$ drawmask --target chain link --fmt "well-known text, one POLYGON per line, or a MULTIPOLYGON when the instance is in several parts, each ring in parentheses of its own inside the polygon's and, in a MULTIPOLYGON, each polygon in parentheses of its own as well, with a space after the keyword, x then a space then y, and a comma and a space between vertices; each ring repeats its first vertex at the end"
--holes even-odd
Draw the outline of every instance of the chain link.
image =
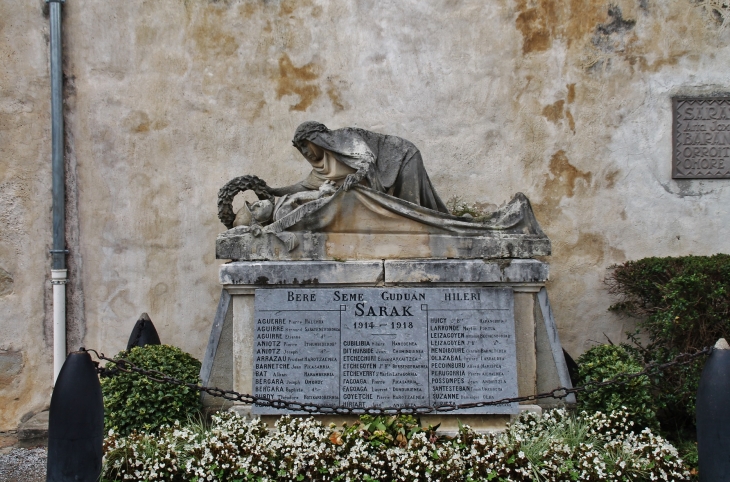
POLYGON ((232 390, 225 390, 215 387, 207 387, 171 377, 159 371, 142 369, 125 359, 111 359, 93 349, 82 349, 95 355, 98 359, 114 364, 114 368, 98 367, 100 375, 108 374, 112 376, 118 372, 137 373, 155 382, 185 386, 208 395, 230 401, 301 412, 336 415, 416 415, 434 413, 445 413, 454 411, 532 401, 549 398, 562 399, 572 394, 583 392, 591 392, 610 385, 618 386, 627 384, 634 379, 663 371, 675 366, 686 365, 698 358, 710 354, 713 348, 709 346, 695 352, 679 354, 669 362, 648 364, 641 372, 620 374, 608 380, 589 382, 582 386, 573 388, 559 387, 544 393, 508 398, 492 401, 485 401, 460 404, 445 404, 432 406, 370 407, 365 408, 324 405, 261 397, 248 394, 242 394, 232 390))

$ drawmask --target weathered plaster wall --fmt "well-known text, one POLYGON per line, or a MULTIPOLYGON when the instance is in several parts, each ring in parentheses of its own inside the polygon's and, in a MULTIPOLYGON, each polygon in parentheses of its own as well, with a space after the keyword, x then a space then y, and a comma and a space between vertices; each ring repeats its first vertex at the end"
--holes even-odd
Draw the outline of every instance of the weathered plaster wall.
MULTIPOLYGON (((213 239, 223 228, 216 218, 216 192, 229 178, 254 173, 273 185, 296 182, 307 173, 307 165, 289 143, 295 127, 303 120, 318 120, 333 128, 354 125, 411 139, 421 150, 434 185, 444 199, 458 194, 466 201, 498 206, 520 190, 531 199, 539 220, 552 241, 550 295, 566 349, 576 355, 607 334, 615 342, 630 325, 605 311, 611 301, 602 283, 609 265, 650 255, 710 254, 730 251, 730 181, 672 181, 671 176, 671 96, 730 91, 729 11, 719 1, 599 0, 424 0, 418 1, 348 0, 127 0, 123 2, 68 0, 64 8, 69 195, 72 334, 69 347, 82 343, 112 354, 123 347, 138 314, 148 311, 164 340, 202 357, 219 291, 213 239)), ((13 402, 0 416, 0 428, 12 426, 27 409, 47 398, 50 363, 44 320, 49 318, 46 251, 50 242, 50 188, 46 24, 41 3, 0 1, 2 158, 0 162, 0 302, 1 360, 22 360, 16 376, 0 378, 0 402, 13 402)))
POLYGON ((41 11, 41 3, 0 1, 0 431, 16 427, 20 418, 27 413, 39 411, 48 406, 52 377, 52 329, 46 314, 50 305, 50 259, 48 252, 51 243, 50 152, 50 98, 47 53, 48 23, 41 11))

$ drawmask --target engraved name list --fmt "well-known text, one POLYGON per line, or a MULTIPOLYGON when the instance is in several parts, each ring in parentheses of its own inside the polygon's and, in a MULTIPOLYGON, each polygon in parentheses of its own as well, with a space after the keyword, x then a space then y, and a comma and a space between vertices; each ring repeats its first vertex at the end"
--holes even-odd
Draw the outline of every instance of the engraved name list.
MULTIPOLYGON (((256 289, 255 302, 254 365, 254 394, 261 397, 352 408, 381 407, 428 406, 494 400, 517 396, 516 352, 514 330, 514 303, 512 290, 504 288, 353 288, 349 289, 256 289)), ((454 413, 516 413, 516 403, 458 411, 454 413)), ((254 414, 283 414, 287 411, 254 405, 254 414)))

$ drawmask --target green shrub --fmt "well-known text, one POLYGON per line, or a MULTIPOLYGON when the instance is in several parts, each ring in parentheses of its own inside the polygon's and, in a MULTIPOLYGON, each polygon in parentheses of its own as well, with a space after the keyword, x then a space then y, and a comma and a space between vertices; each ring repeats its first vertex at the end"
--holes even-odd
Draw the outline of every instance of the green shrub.
MULTIPOLYGON (((610 307, 613 311, 638 318, 637 331, 632 337, 646 362, 666 362, 683 352, 690 352, 712 345, 720 338, 730 335, 730 255, 719 254, 712 256, 694 256, 658 258, 647 258, 617 266, 607 281, 611 292, 619 297, 619 301, 610 307), (647 340, 645 347, 641 340, 647 340)), ((651 378, 658 396, 657 401, 659 419, 663 429, 675 432, 693 432, 696 393, 701 372, 705 359, 701 358, 690 364, 676 367, 651 378)))
POLYGON ((691 256, 672 258, 647 258, 617 266, 608 280, 611 292, 620 297, 620 301, 609 309, 639 318, 640 333, 647 335, 653 347, 667 350, 686 351, 713 345, 720 338, 730 334, 730 255, 718 254, 713 256, 691 256))
POLYGON ((345 423, 342 436, 346 438, 353 433, 358 433, 360 438, 368 442, 372 447, 389 446, 405 446, 417 433, 425 433, 430 440, 435 436, 438 425, 436 427, 430 426, 423 428, 415 417, 410 415, 375 416, 367 415, 361 415, 358 421, 349 426, 345 423))
MULTIPOLYGON (((640 430, 645 427, 658 428, 650 381, 648 377, 642 376, 629 380, 626 384, 606 386, 594 391, 580 393, 578 397, 578 408, 587 411, 598 411, 606 413, 623 409, 630 413, 632 419, 640 430)), ((580 386, 592 382, 603 382, 623 373, 631 374, 640 372, 643 368, 642 364, 634 357, 630 349, 620 345, 599 345, 593 347, 578 358, 580 386)))
MULTIPOLYGON (((126 435, 135 430, 148 432, 155 431, 164 424, 172 424, 177 420, 186 421, 197 414, 201 407, 199 392, 188 387, 153 381, 141 375, 119 371, 113 376, 101 380, 105 411, 105 424, 107 430, 112 429, 117 433, 126 435)), ((148 345, 121 352, 114 359, 124 358, 140 368, 159 371, 169 376, 191 383, 199 383, 200 362, 188 354, 175 347, 166 345, 148 345)), ((115 364, 110 363, 106 366, 113 369, 115 364)))

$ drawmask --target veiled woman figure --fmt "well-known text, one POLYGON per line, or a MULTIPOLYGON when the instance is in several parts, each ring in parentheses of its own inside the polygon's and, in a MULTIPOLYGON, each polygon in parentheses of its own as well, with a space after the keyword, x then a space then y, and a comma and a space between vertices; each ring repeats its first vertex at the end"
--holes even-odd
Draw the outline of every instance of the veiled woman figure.
POLYGON ((268 188, 271 194, 278 196, 310 190, 318 190, 326 180, 347 191, 354 185, 363 183, 370 188, 436 211, 448 213, 448 209, 435 191, 424 167, 420 152, 411 142, 399 137, 376 133, 358 128, 346 128, 331 130, 319 122, 307 121, 298 126, 292 142, 312 166, 312 170, 308 177, 299 183, 281 188, 268 188))

